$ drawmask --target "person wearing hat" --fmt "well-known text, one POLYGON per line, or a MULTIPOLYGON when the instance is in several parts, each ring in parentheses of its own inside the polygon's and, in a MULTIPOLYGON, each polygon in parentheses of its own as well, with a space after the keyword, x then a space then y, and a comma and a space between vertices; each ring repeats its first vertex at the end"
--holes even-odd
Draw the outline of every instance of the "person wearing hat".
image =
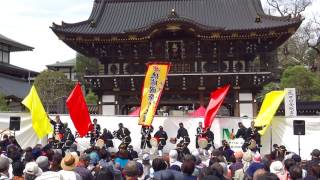
POLYGON ((143 169, 143 173, 142 178, 143 180, 146 176, 147 178, 150 177, 150 171, 151 167, 150 160, 150 155, 148 154, 143 154, 142 161, 143 169))
POLYGON ((126 149, 131 142, 131 138, 130 136, 131 132, 128 129, 124 127, 122 123, 119 123, 119 128, 116 134, 118 139, 122 141, 123 145, 124 143, 126 147, 126 149))
POLYGON ((50 164, 48 158, 49 157, 43 156, 39 156, 36 160, 36 162, 41 169, 43 173, 39 176, 35 178, 37 179, 34 180, 44 180, 57 179, 57 180, 61 179, 61 177, 59 173, 58 172, 50 171, 49 170, 50 164))
POLYGON ((77 173, 74 170, 79 161, 79 157, 70 153, 67 153, 63 159, 62 158, 61 164, 62 170, 59 171, 59 172, 63 179, 74 180, 82 180, 82 177, 77 173))
POLYGON ((164 131, 162 126, 159 126, 159 130, 155 133, 154 137, 158 139, 159 139, 158 148, 158 155, 161 156, 163 155, 163 152, 162 151, 164 147, 166 144, 166 142, 168 138, 167 133, 164 131))
POLYGON ((83 180, 93 180, 94 178, 91 172, 88 168, 90 160, 89 154, 88 156, 86 153, 84 153, 80 156, 79 161, 76 166, 74 170, 77 173, 81 176, 83 180))
POLYGON ((308 172, 312 171, 311 170, 311 167, 314 165, 319 165, 320 163, 320 150, 318 149, 314 149, 311 153, 311 160, 307 162, 305 168, 307 171, 308 172))
POLYGON ((34 179, 42 174, 42 170, 41 169, 36 162, 28 162, 25 167, 24 172, 23 170, 24 176, 24 178, 27 180, 34 180, 34 179))

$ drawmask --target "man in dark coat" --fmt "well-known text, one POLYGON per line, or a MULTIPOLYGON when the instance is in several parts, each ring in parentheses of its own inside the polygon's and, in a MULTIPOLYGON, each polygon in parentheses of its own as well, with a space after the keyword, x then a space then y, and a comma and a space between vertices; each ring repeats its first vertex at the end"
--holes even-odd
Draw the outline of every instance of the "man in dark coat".
POLYGON ((97 119, 95 117, 93 120, 92 129, 90 135, 91 139, 90 140, 91 145, 94 145, 96 141, 97 141, 100 136, 101 132, 101 128, 100 124, 97 123, 97 119))
POLYGON ((153 131, 153 127, 151 126, 142 126, 141 129, 141 147, 140 145, 141 150, 146 148, 146 144, 148 148, 151 148, 150 140, 151 138, 151 134, 153 131))
POLYGON ((117 132, 117 138, 122 141, 122 143, 125 145, 126 149, 131 142, 131 140, 130 133, 131 133, 128 129, 124 127, 122 123, 119 123, 119 128, 117 132))
POLYGON ((188 132, 186 128, 185 129, 183 123, 179 123, 179 127, 181 128, 178 129, 177 136, 176 138, 178 139, 182 138, 182 141, 181 141, 186 147, 190 144, 190 140, 188 132))
POLYGON ((114 147, 113 142, 114 141, 112 141, 114 137, 113 137, 112 133, 105 128, 103 130, 103 134, 101 136, 102 140, 103 139, 106 146, 106 148, 114 147))
POLYGON ((159 130, 155 133, 154 137, 158 139, 159 139, 158 148, 158 155, 161 156, 162 156, 162 152, 163 148, 166 144, 166 142, 168 138, 167 133, 164 131, 162 126, 159 126, 159 130))

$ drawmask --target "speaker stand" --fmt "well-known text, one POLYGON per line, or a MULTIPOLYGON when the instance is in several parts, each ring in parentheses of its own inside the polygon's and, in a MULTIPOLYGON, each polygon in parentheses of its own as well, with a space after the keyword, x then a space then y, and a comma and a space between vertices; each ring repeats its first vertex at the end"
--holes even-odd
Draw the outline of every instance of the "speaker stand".
POLYGON ((298 135, 298 153, 301 158, 300 153, 301 149, 300 146, 301 148, 300 143, 300 135, 298 135))

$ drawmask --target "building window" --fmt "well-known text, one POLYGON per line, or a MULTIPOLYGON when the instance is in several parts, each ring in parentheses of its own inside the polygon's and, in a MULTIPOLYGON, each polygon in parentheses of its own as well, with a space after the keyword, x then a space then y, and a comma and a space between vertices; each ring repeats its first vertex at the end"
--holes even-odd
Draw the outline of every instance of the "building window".
POLYGON ((3 51, 2 54, 2 62, 5 63, 9 63, 9 52, 3 51))

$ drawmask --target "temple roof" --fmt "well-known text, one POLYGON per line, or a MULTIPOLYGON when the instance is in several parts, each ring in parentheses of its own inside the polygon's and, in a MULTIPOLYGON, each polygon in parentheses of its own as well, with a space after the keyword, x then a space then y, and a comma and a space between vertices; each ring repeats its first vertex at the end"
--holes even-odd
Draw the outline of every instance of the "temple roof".
POLYGON ((45 65, 49 68, 47 69, 52 69, 64 67, 75 67, 76 63, 76 58, 74 58, 72 59, 60 62, 58 60, 56 63, 48 65, 45 65))
POLYGON ((52 29, 56 32, 99 35, 120 34, 131 32, 140 32, 146 30, 155 24, 163 22, 167 23, 184 22, 191 24, 201 29, 206 30, 235 31, 257 30, 264 29, 270 29, 278 27, 283 27, 301 23, 302 18, 278 17, 267 15, 263 12, 260 0, 95 0, 91 14, 88 20, 72 24, 62 22, 62 25, 53 24, 52 29))
POLYGON ((0 34, 0 44, 4 44, 9 46, 10 47, 9 51, 11 52, 16 51, 32 51, 34 48, 23 44, 6 37, 7 36, 4 36, 0 34))

